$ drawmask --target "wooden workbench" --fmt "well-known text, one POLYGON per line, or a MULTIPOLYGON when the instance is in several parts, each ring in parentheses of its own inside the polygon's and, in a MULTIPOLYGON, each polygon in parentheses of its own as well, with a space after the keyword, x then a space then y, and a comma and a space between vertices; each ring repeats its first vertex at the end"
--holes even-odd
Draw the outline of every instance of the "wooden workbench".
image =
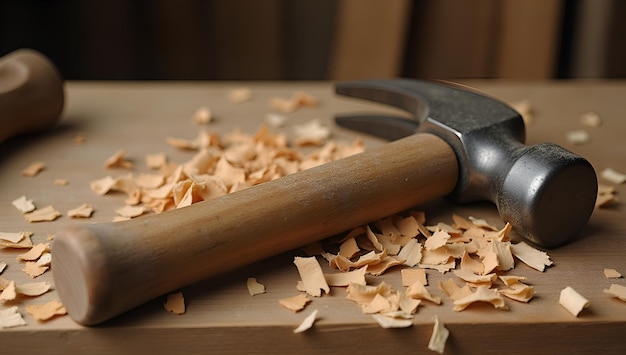
MULTIPOLYGON (((212 352, 319 353, 426 353, 435 315, 451 330, 445 353, 560 353, 575 352, 622 353, 626 348, 626 303, 602 292, 612 283, 626 285, 624 278, 607 280, 602 269, 611 267, 626 275, 626 216, 623 203, 596 211, 577 241, 548 252, 555 264, 542 273, 518 262, 512 274, 526 276, 537 292, 529 305, 507 300, 509 310, 497 310, 489 305, 476 304, 461 312, 453 312, 451 303, 436 286, 437 282, 454 276, 428 269, 429 290, 445 299, 441 306, 424 302, 415 316, 412 328, 383 330, 370 316, 362 314, 357 305, 345 298, 345 290, 335 287, 330 294, 314 300, 303 312, 293 313, 279 306, 278 299, 295 295, 299 276, 293 262, 294 251, 182 289, 188 307, 185 315, 175 315, 162 309, 163 299, 154 300, 102 325, 89 328, 78 325, 67 315, 41 324, 25 313, 24 306, 58 298, 54 290, 40 297, 23 300, 17 304, 28 325, 0 330, 0 354, 62 353, 133 353, 212 352), (590 300, 591 306, 575 317, 558 304, 559 291, 569 285, 590 300), (312 329, 299 335, 291 332, 312 309, 317 309, 319 318, 312 329), (247 292, 246 279, 253 276, 267 287, 267 293, 252 297, 247 292)), ((205 127, 225 135, 236 127, 253 134, 269 111, 268 101, 275 96, 287 97, 299 89, 311 93, 321 101, 317 108, 304 108, 289 115, 288 127, 317 118, 333 128, 334 139, 350 141, 361 136, 369 148, 385 143, 332 125, 333 114, 360 111, 384 110, 380 105, 335 97, 330 83, 224 83, 190 82, 103 83, 71 82, 67 84, 67 102, 61 123, 50 132, 12 139, 0 145, 0 232, 33 231, 33 242, 43 242, 62 227, 79 222, 64 215, 53 222, 28 223, 10 202, 24 194, 41 207, 51 204, 62 212, 90 202, 96 210, 90 222, 110 222, 123 202, 123 194, 97 196, 89 189, 89 181, 106 176, 126 174, 126 170, 106 170, 103 161, 121 148, 135 163, 134 172, 147 171, 143 158, 148 153, 165 152, 173 162, 184 162, 194 153, 177 150, 165 143, 165 137, 195 138, 200 128, 189 120, 195 109, 204 106, 210 108, 216 120, 205 127), (249 102, 234 104, 227 99, 230 89, 249 87, 254 95, 249 102), (30 162, 44 161, 47 168, 35 177, 23 177, 20 173, 30 162), (79 146, 72 141, 81 132, 87 139, 79 146), (68 186, 54 186, 53 179, 68 179, 68 186)), ((626 82, 560 82, 518 83, 479 81, 472 84, 508 102, 529 100, 535 116, 527 131, 528 144, 551 140, 589 159, 598 172, 608 167, 626 173, 626 123, 624 107, 626 82), (573 146, 566 141, 566 131, 585 128, 592 136, 588 143, 573 146), (582 127, 579 117, 592 110, 604 120, 601 128, 582 127)), ((480 217, 502 227, 496 208, 488 204, 453 206, 442 200, 418 207, 427 213, 428 222, 451 222, 451 214, 480 217)), ((0 260, 9 264, 1 276, 19 283, 31 282, 14 257, 23 251, 0 249, 0 260)), ((387 282, 400 289, 400 272, 396 268, 379 277, 370 278, 371 283, 387 282)), ((618 198, 626 201, 626 185, 615 186, 618 198)), ((53 282, 50 271, 35 280, 53 282)))

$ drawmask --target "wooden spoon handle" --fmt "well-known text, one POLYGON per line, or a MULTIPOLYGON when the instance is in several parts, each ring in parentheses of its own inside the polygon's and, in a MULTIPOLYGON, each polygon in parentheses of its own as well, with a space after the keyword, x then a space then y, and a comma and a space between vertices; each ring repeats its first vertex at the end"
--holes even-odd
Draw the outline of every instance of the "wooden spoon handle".
POLYGON ((451 193, 457 182, 458 170, 456 158, 451 148, 440 138, 431 134, 417 134, 369 151, 258 185, 248 189, 179 209, 122 222, 73 226, 57 233, 52 248, 54 282, 62 302, 73 319, 82 324, 94 325, 165 293, 216 274, 284 252, 415 206, 428 200, 451 193))
POLYGON ((59 119, 64 103, 64 95, 63 80, 54 65, 44 56, 38 52, 28 49, 19 49, 0 58, 0 143, 13 136, 45 129, 52 125, 59 119))

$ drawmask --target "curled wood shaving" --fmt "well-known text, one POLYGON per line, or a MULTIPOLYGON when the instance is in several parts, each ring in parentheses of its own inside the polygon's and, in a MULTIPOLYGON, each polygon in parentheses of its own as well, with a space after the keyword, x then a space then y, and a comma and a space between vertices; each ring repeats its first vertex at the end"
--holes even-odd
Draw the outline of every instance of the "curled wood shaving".
POLYGON ((598 127, 602 125, 602 120, 600 116, 597 113, 593 112, 588 112, 580 116, 580 120, 583 125, 590 127, 598 127))
POLYGON ((150 154, 147 154, 145 157, 146 166, 150 169, 156 170, 167 167, 166 166, 168 161, 167 157, 165 153, 154 153, 150 154))
POLYGON ((4 242, 17 243, 24 239, 26 233, 22 232, 0 232, 0 239, 4 242))
POLYGON ((26 196, 22 195, 22 196, 12 201, 13 206, 15 207, 23 213, 26 213, 34 211, 36 207, 35 206, 32 199, 28 199, 26 196))
POLYGON ((590 303, 586 298, 581 295, 571 287, 567 285, 567 287, 560 291, 559 303, 569 312, 573 315, 576 316, 585 308, 589 307, 590 303))
POLYGON ((427 300, 436 304, 441 304, 441 297, 432 295, 426 288, 419 279, 406 289, 406 295, 413 298, 427 300))
POLYGON ((49 250, 49 243, 39 243, 31 248, 29 251, 23 254, 17 256, 17 260, 26 261, 32 261, 38 259, 45 252, 49 250))
POLYGON ((46 272, 49 268, 49 266, 45 265, 40 265, 36 262, 30 261, 24 264, 24 268, 21 270, 25 273, 31 278, 35 278, 41 275, 46 272))
POLYGON ((298 312, 305 308, 305 306, 312 300, 304 294, 298 294, 298 295, 291 297, 279 299, 279 304, 288 309, 294 312, 298 312))
POLYGON ((6 262, 2 261, 0 261, 0 274, 2 274, 2 272, 6 269, 7 265, 6 262))
POLYGON ((499 290, 500 294, 511 299, 521 302, 527 303, 533 298, 534 294, 534 287, 519 282, 511 284, 508 288, 499 290))
POLYGON ((0 235, 0 247, 9 248, 22 249, 31 248, 33 245, 31 238, 32 232, 7 233, 2 232, 0 235), (7 239, 3 238, 7 236, 7 239), (17 239, 12 239, 16 237, 17 239), (17 240, 17 242, 12 241, 17 240))
POLYGON ((179 315, 185 314, 186 310, 183 293, 181 292, 176 292, 168 294, 166 300, 163 305, 165 309, 170 312, 179 315))
POLYGON ((247 288, 250 295, 253 296, 265 293, 266 291, 265 285, 262 284, 257 281, 257 279, 253 277, 249 277, 247 280, 247 288))
POLYGON ((45 168, 45 163, 40 161, 35 161, 37 162, 33 162, 27 166, 27 167, 22 170, 21 175, 27 177, 33 177, 35 176, 45 168))
POLYGON ((294 140, 295 144, 300 146, 309 145, 321 145, 331 136, 331 132, 329 128, 323 125, 319 119, 314 119, 308 122, 293 127, 294 140))

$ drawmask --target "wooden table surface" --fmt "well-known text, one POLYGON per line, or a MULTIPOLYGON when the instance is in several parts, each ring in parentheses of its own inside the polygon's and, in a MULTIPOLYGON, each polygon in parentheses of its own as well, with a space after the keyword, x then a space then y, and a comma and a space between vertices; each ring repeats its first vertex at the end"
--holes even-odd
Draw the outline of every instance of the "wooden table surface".
MULTIPOLYGON (((596 210, 577 241, 547 252, 555 264, 542 273, 517 262, 512 274, 526 276, 537 294, 528 305, 509 300, 506 312, 478 303, 461 312, 453 312, 451 303, 436 286, 437 282, 454 276, 428 269, 429 290, 445 299, 441 306, 426 302, 418 309, 412 328, 383 330, 369 315, 363 315, 358 306, 345 298, 345 289, 333 288, 331 294, 315 299, 303 312, 293 313, 279 306, 278 299, 295 295, 299 277, 292 258, 302 253, 296 250, 182 289, 188 307, 185 315, 174 315, 164 310, 161 297, 97 327, 82 327, 66 315, 41 324, 25 312, 24 306, 58 298, 55 291, 16 303, 28 325, 0 330, 0 354, 81 352, 168 353, 175 351, 241 353, 245 351, 277 353, 318 352, 426 353, 435 315, 451 330, 445 353, 562 353, 582 350, 621 354, 626 348, 626 303, 602 292, 612 283, 626 285, 624 278, 609 280, 603 275, 603 268, 613 268, 626 275, 626 216, 622 202, 610 208, 596 210), (590 301, 590 307, 575 317, 558 304, 559 291, 570 285, 590 301), (319 311, 314 328, 297 335, 291 332, 313 308, 319 311), (267 287, 267 293, 251 297, 246 287, 246 278, 255 277, 267 287)), ((321 105, 288 114, 287 133, 292 125, 318 118, 333 129, 333 139, 350 141, 361 136, 369 149, 385 142, 368 137, 332 125, 333 114, 385 109, 379 105, 334 96, 331 83, 107 82, 71 82, 67 84, 67 102, 61 123, 50 132, 8 140, 0 145, 0 232, 33 231, 33 243, 43 242, 62 227, 80 222, 65 215, 53 222, 28 223, 10 202, 24 194, 41 207, 51 204, 63 212, 88 202, 97 208, 90 222, 110 222, 116 208, 123 205, 124 195, 97 196, 89 189, 89 181, 109 175, 121 175, 128 171, 104 169, 104 160, 121 148, 135 163, 134 172, 147 171, 142 159, 147 153, 165 152, 173 162, 184 162, 194 153, 177 150, 166 143, 165 137, 195 138, 200 128, 189 121, 193 112, 201 106, 210 108, 216 120, 205 127, 224 135, 236 128, 252 134, 271 111, 267 101, 276 96, 287 97, 300 89, 318 97, 321 105), (227 100, 230 89, 250 87, 254 98, 238 105, 227 100), (21 177, 21 172, 31 161, 44 161, 47 168, 35 177, 21 177), (75 145, 72 139, 81 132, 87 137, 83 145, 75 145), (67 178, 68 186, 54 186, 53 179, 67 178)), ((589 159, 598 172, 609 167, 626 173, 626 121, 625 115, 626 82, 517 82, 477 81, 469 83, 510 103, 528 99, 535 116, 527 131, 528 144, 553 141, 589 159), (588 143, 573 146, 566 141, 566 131, 586 128, 591 138, 588 143), (580 115, 594 111, 604 120, 601 127, 589 128, 580 124, 580 115)), ((429 223, 451 222, 451 213, 482 218, 502 227, 494 206, 483 203, 455 207, 442 200, 417 207, 425 212, 429 223)), ((15 258, 21 251, 0 248, 0 260, 9 264, 1 276, 19 283, 31 282, 15 258)), ((371 283, 386 282, 400 289, 400 271, 396 268, 379 277, 370 278, 371 283)), ((626 185, 617 185, 617 197, 626 201, 626 185)), ((50 270, 34 281, 53 281, 50 270)))

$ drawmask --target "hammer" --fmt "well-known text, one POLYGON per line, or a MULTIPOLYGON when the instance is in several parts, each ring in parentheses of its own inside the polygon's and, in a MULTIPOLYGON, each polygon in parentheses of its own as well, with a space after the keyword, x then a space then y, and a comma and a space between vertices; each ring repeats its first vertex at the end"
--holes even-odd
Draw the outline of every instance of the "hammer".
POLYGON ((0 57, 0 143, 13 136, 42 130, 55 124, 60 117, 64 102, 63 80, 54 64, 42 54, 32 49, 20 49, 0 57))
POLYGON ((495 203, 503 219, 511 223, 521 235, 547 248, 569 242, 585 224, 594 208, 597 186, 595 171, 586 160, 554 144, 524 145, 524 124, 518 113, 500 101, 457 87, 415 80, 376 80, 341 83, 335 87, 338 94, 392 105, 412 113, 419 124, 406 119, 373 118, 365 116, 339 119, 342 124, 380 129, 382 122, 391 122, 390 137, 409 131, 413 134, 371 150, 230 194, 175 210, 121 222, 70 226, 56 234, 52 247, 54 282, 61 300, 72 319, 84 325, 95 325, 165 293, 223 272, 311 243, 383 217, 409 209, 434 198, 448 196, 461 202, 488 199, 495 203))

